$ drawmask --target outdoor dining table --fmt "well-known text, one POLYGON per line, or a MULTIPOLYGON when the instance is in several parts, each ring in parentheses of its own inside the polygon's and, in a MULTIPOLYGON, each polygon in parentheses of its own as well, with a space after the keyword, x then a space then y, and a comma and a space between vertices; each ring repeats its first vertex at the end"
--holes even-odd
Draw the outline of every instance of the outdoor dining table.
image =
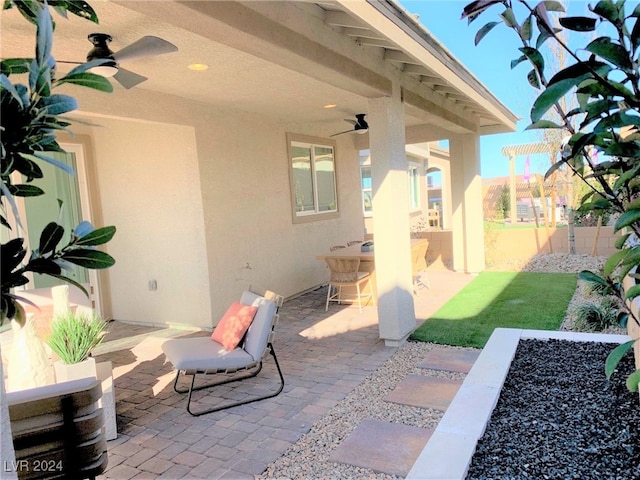
MULTIPOLYGON (((316 259, 323 261, 329 257, 357 257, 360 259, 359 272, 370 272, 369 281, 363 285, 362 290, 366 291, 371 285, 373 293, 373 298, 372 303, 377 305, 377 292, 374 253, 373 249, 366 251, 361 251, 362 243, 344 247, 331 252, 327 252, 316 256, 316 259)), ((414 252, 421 244, 428 243, 428 239, 420 238, 416 239, 411 239, 412 261, 415 257, 414 252)), ((426 260, 422 258, 422 261, 418 260, 419 267, 423 268, 426 267, 426 260)))

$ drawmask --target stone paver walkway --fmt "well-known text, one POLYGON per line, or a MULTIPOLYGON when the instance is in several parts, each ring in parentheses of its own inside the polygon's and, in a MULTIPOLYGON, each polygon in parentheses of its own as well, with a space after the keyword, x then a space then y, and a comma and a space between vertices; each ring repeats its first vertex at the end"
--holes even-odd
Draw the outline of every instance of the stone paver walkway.
MULTIPOLYGON (((366 419, 338 446, 331 456, 332 461, 356 466, 391 475, 405 477, 409 472, 433 433, 433 429, 422 428, 370 419, 366 419)), ((426 371, 424 375, 407 375, 385 399, 385 401, 427 409, 429 408, 446 411, 463 381, 429 376, 426 371)), ((479 353, 444 347, 437 347, 426 354, 424 363, 432 370, 441 370, 466 373, 470 370, 479 353)))
POLYGON ((349 464, 379 472, 402 477, 406 476, 431 436, 433 430, 395 423, 371 419, 366 419, 359 424, 351 434, 331 455, 330 460, 335 462, 349 464))
POLYGON ((435 378, 423 375, 419 375, 411 374, 404 378, 400 383, 385 399, 385 401, 394 403, 407 405, 422 408, 431 408, 442 411, 446 411, 446 409, 456 394, 463 381, 443 378, 435 378))

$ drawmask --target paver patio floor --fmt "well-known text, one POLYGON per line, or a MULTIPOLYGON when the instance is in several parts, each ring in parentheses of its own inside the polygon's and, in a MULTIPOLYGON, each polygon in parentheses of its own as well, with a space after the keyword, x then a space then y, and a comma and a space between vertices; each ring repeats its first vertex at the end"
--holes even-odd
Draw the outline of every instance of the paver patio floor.
MULTIPOLYGON (((170 364, 166 363, 160 347, 167 338, 194 333, 176 329, 159 329, 113 322, 107 340, 96 352, 96 360, 113 362, 119 438, 108 442, 109 466, 101 479, 164 478, 249 479, 265 470, 267 465, 279 457, 333 407, 389 358, 397 349, 385 346, 379 336, 375 307, 366 307, 360 315, 356 307, 334 305, 324 312, 326 290, 322 288, 286 302, 281 309, 274 344, 285 378, 285 390, 277 397, 199 417, 192 417, 185 410, 186 399, 172 390, 174 373, 170 364)), ((416 299, 416 313, 420 323, 470 280, 470 276, 448 272, 430 273, 432 290, 422 289, 416 299), (445 279, 447 275, 451 278, 448 291, 445 279)), ((261 373, 250 381, 240 382, 234 386, 198 392, 194 398, 199 402, 212 404, 224 397, 230 398, 247 395, 255 388, 267 388, 277 383, 275 364, 268 358, 261 373)))

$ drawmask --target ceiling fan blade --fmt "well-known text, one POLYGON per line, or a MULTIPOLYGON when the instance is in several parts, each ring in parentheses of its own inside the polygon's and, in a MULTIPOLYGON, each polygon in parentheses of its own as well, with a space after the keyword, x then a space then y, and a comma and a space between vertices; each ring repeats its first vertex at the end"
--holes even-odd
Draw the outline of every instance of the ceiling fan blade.
POLYGON ((352 119, 344 119, 344 121, 345 121, 353 125, 354 125, 354 128, 358 123, 358 122, 352 119))
POLYGON ((155 56, 174 52, 178 50, 176 46, 169 42, 158 37, 152 36, 145 36, 133 43, 115 53, 114 54, 114 59, 118 62, 131 59, 149 56, 155 56))
POLYGON ((330 135, 330 137, 332 137, 343 134, 348 133, 354 132, 354 129, 350 129, 350 130, 345 131, 330 135))
POLYGON ((125 69, 119 67, 118 71, 113 78, 119 82, 124 88, 129 89, 134 87, 143 82, 147 80, 148 78, 125 69))

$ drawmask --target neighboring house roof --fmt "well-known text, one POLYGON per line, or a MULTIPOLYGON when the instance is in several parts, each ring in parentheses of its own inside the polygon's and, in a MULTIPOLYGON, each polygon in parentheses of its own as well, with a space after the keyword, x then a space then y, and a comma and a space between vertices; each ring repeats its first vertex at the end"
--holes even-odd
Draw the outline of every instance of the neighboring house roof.
MULTIPOLYGON (((392 78, 399 78, 403 93, 408 143, 435 140, 459 133, 495 133, 515 130, 517 118, 409 13, 393 0, 321 0, 316 2, 233 2, 203 1, 184 3, 169 1, 123 1, 91 2, 100 19, 100 26, 72 16, 68 20, 58 17, 54 41, 54 56, 59 60, 82 61, 91 47, 86 35, 96 31, 110 34, 114 38, 110 48, 116 51, 146 35, 155 35, 174 43, 180 51, 158 57, 129 60, 123 67, 149 78, 137 87, 224 108, 284 119, 294 125, 324 123, 328 128, 345 127, 344 118, 368 111, 368 99, 390 95, 392 78), (209 70, 198 73, 186 69, 193 62, 209 64, 209 70), (337 104, 336 108, 329 110, 321 107, 329 103, 337 104)), ((15 10, 2 12, 1 23, 3 38, 0 52, 3 58, 33 56, 35 31, 15 10)))

